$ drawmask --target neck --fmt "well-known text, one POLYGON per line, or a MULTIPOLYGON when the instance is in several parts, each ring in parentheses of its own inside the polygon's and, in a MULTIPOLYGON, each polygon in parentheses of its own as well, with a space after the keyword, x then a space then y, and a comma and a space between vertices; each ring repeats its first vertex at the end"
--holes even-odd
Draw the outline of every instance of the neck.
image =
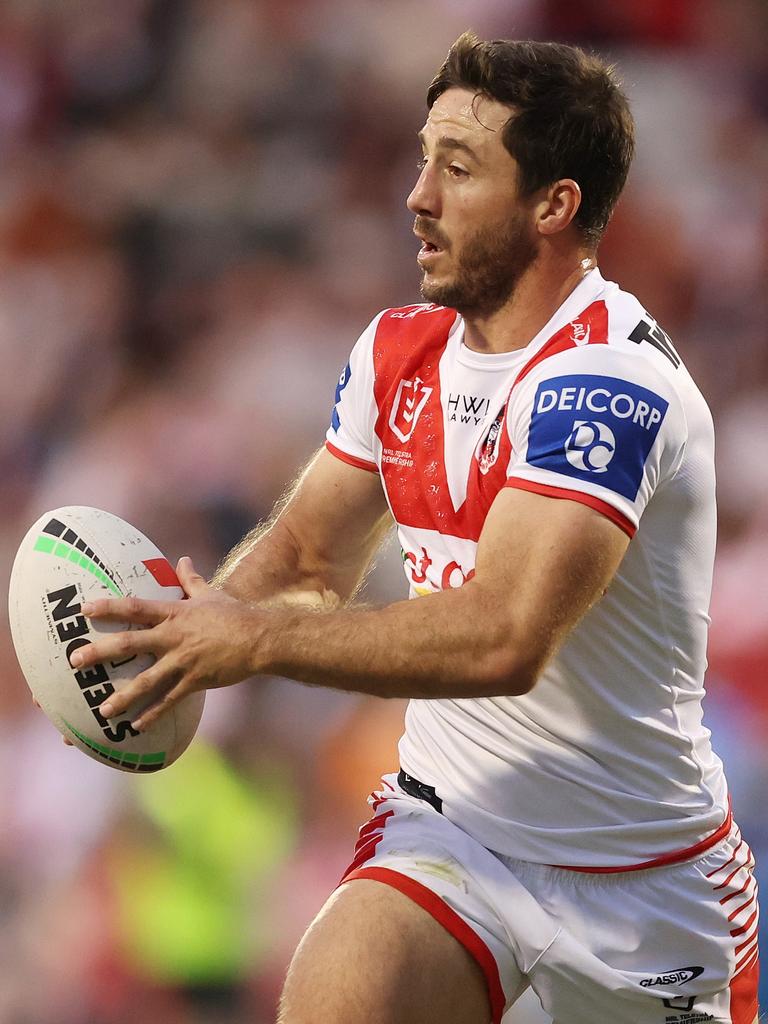
POLYGON ((522 275, 512 295, 500 309, 487 316, 465 316, 464 343, 469 349, 488 354, 508 352, 526 347, 587 274, 597 266, 595 255, 580 254, 544 261, 538 260, 522 275))

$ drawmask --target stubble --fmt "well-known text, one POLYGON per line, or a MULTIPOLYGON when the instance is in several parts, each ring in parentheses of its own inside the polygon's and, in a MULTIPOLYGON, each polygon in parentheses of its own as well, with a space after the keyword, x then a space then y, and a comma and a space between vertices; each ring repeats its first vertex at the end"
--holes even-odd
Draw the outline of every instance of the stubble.
POLYGON ((425 272, 421 285, 421 293, 425 301, 455 309, 466 318, 486 317, 496 312, 506 304, 512 296, 522 276, 535 261, 538 254, 538 246, 525 219, 521 216, 504 230, 490 231, 486 229, 475 233, 464 243, 452 280, 430 283, 425 272))

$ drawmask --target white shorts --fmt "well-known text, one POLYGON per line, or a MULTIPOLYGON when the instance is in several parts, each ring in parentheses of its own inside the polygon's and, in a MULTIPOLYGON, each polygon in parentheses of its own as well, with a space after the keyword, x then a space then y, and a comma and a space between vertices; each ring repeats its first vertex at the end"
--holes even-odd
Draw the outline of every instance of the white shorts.
POLYGON ((395 774, 383 778, 384 788, 369 799, 375 815, 360 830, 355 857, 341 881, 364 878, 392 885, 426 910, 460 942, 478 962, 487 980, 494 1024, 530 985, 557 1024, 752 1024, 757 1013, 758 941, 757 891, 752 856, 737 827, 705 855, 673 866, 607 874, 588 874, 505 858, 489 851, 425 801, 401 791, 395 774))

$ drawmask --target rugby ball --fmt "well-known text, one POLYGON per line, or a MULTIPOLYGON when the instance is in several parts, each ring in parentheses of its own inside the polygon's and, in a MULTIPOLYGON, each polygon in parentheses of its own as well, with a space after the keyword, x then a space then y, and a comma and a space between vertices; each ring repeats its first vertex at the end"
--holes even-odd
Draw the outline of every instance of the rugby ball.
POLYGON ((82 602, 99 598, 131 596, 157 600, 181 600, 184 595, 172 566, 149 539, 117 516, 91 507, 70 506, 46 513, 32 526, 21 543, 13 565, 9 591, 9 617, 14 646, 23 673, 35 699, 56 728, 81 751, 100 762, 123 771, 138 773, 158 771, 174 762, 192 741, 203 711, 204 692, 188 696, 141 734, 130 725, 146 704, 133 706, 123 715, 107 720, 97 711, 100 704, 155 661, 151 655, 137 655, 124 662, 109 662, 78 671, 68 661, 74 650, 106 633, 142 627, 87 620, 81 613, 82 602))

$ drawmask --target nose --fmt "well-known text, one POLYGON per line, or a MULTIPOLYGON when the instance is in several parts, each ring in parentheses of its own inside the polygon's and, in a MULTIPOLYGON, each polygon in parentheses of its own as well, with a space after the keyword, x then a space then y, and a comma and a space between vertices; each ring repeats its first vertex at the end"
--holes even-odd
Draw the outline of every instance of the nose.
POLYGON ((440 216, 440 197, 435 174, 428 163, 422 169, 418 179, 406 202, 407 208, 414 214, 427 217, 436 218, 440 216))

